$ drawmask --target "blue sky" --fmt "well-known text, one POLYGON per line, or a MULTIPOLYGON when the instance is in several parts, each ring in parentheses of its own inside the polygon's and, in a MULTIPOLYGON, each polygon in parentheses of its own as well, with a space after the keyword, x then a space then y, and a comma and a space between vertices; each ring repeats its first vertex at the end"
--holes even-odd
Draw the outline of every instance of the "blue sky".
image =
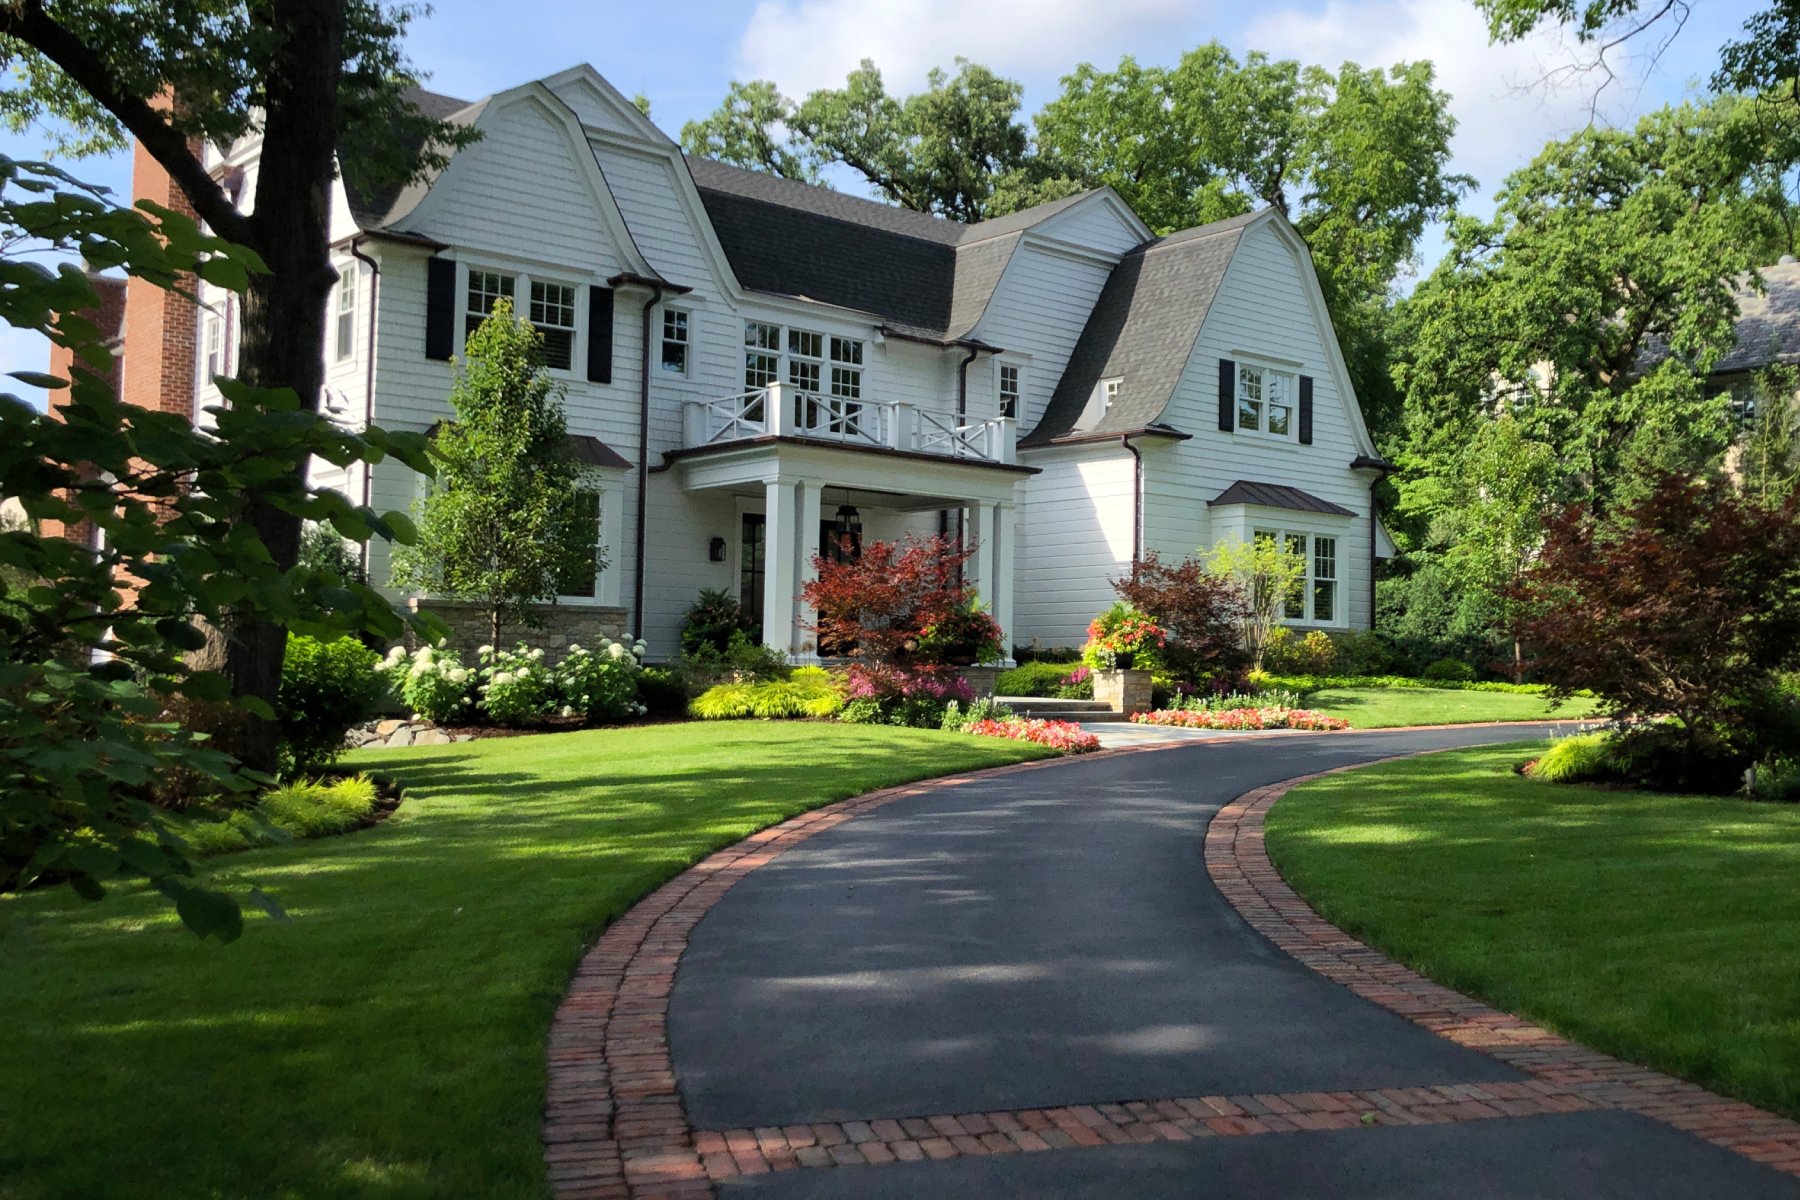
MULTIPOLYGON (((886 0, 699 0, 626 4, 572 0, 438 0, 435 12, 414 24, 409 51, 436 91, 473 98, 586 60, 627 94, 642 92, 652 100, 652 117, 670 133, 716 106, 731 79, 770 78, 792 95, 837 81, 863 57, 874 58, 895 91, 919 87, 928 69, 966 55, 1025 83, 1027 113, 1055 94, 1058 78, 1081 60, 1110 65, 1127 53, 1145 62, 1169 63, 1191 46, 1217 38, 1239 54, 1252 49, 1334 66, 1348 59, 1367 66, 1431 58, 1459 122, 1454 165, 1484 185, 1467 207, 1484 213, 1505 172, 1527 160, 1546 140, 1572 132, 1592 118, 1626 124, 1638 113, 1687 95, 1711 73, 1719 47, 1761 3, 1719 0, 1697 5, 1687 27, 1653 66, 1638 56, 1621 60, 1620 78, 1595 100, 1591 79, 1554 89, 1538 81, 1570 60, 1571 50, 1552 35, 1509 47, 1489 47, 1480 17, 1466 0, 1272 0, 1256 5, 1210 0, 886 0)), ((0 332, 0 369, 41 369, 47 353, 40 339, 0 332)), ((129 156, 71 164, 78 175, 126 193, 129 186, 129 156)), ((0 135, 0 151, 19 158, 42 154, 42 137, 0 135)), ((1443 247, 1435 232, 1420 249, 1426 272, 1443 247)))

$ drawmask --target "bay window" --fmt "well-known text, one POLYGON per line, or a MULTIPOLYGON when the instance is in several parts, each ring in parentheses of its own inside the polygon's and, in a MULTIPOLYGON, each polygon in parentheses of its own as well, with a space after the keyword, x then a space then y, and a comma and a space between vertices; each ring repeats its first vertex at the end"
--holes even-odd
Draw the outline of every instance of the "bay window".
POLYGON ((1256 529, 1252 535, 1257 542, 1278 545, 1301 565, 1302 570, 1284 599, 1282 613, 1285 620, 1322 624, 1339 623, 1340 580, 1337 537, 1274 529, 1256 529))

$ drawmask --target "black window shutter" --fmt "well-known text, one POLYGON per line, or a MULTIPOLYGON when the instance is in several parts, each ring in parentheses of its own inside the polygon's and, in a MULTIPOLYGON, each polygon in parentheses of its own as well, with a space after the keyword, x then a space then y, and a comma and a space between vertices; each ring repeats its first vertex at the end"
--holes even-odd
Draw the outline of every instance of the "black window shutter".
POLYGON ((1218 422, 1220 431, 1231 432, 1235 430, 1235 388, 1236 366, 1232 360, 1221 359, 1219 365, 1219 399, 1218 422))
POLYGON ((614 311, 614 298, 612 289, 600 286, 589 286, 587 375, 588 381, 610 383, 612 374, 614 311))
POLYGON ((449 360, 453 357, 456 298, 456 264, 453 260, 433 257, 427 261, 428 273, 427 281, 425 355, 429 360, 449 360))
POLYGON ((1299 379, 1299 401, 1298 440, 1300 444, 1310 445, 1313 441, 1313 377, 1301 375, 1299 379))

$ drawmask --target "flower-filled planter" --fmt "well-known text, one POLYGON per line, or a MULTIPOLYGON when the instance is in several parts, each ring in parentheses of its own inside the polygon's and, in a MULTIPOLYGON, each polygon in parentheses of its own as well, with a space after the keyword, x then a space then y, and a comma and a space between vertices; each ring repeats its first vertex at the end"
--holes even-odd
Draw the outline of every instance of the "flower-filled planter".
POLYGON ((1133 669, 1102 669, 1093 672, 1094 700, 1107 704, 1112 711, 1133 715, 1149 711, 1153 708, 1152 691, 1152 671, 1133 669))

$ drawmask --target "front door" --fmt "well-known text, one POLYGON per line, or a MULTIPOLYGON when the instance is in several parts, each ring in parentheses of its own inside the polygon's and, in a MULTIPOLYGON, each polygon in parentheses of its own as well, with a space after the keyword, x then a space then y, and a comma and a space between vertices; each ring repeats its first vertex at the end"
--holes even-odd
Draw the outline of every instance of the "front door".
POLYGON ((764 584, 766 573, 766 516, 761 513, 743 513, 741 520, 739 591, 740 606, 751 620, 755 629, 760 633, 764 612, 764 584))

